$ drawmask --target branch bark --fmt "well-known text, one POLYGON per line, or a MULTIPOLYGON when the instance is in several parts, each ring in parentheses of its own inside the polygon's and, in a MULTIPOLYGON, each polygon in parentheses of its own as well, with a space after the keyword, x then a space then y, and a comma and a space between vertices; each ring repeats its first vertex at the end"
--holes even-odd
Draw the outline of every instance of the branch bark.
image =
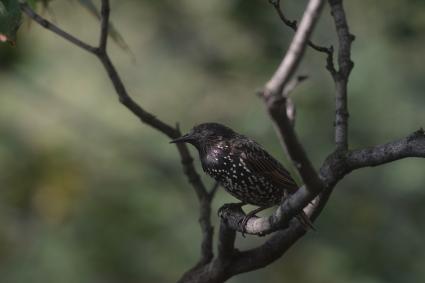
POLYGON ((314 27, 318 20, 324 1, 322 0, 310 0, 307 6, 299 26, 286 54, 278 68, 272 77, 266 84, 263 91, 263 97, 269 114, 278 133, 286 148, 288 153, 301 176, 308 190, 319 192, 322 187, 321 182, 305 151, 300 143, 292 126, 291 120, 288 117, 286 111, 281 111, 286 108, 286 98, 281 95, 283 91, 289 82, 300 62, 305 50, 314 27))
MULTIPOLYGON (((330 47, 323 46, 316 44, 311 40, 307 40, 307 45, 313 49, 319 52, 326 54, 327 58, 327 60, 326 58, 327 63, 326 67, 332 74, 336 72, 334 64, 333 57, 334 50, 333 46, 328 46, 330 47)), ((284 24, 289 27, 294 31, 297 31, 298 27, 298 24, 296 20, 289 20, 285 15, 281 7, 281 1, 279 0, 270 0, 268 1, 272 4, 276 11, 279 17, 284 24)))
POLYGON ((425 158, 425 133, 421 127, 421 129, 402 139, 368 148, 350 151, 347 156, 347 164, 349 171, 365 167, 372 167, 377 166, 397 160, 399 160, 408 157, 414 157, 425 158))
POLYGON ((324 0, 310 0, 307 6, 299 26, 290 46, 284 58, 271 79, 267 82, 263 92, 263 95, 267 98, 281 94, 284 87, 288 82, 290 80, 299 64, 304 53, 310 36, 317 21, 323 6, 324 0))
POLYGON ((354 65, 351 59, 351 45, 355 38, 350 32, 346 18, 342 0, 328 0, 331 8, 331 12, 335 25, 339 43, 338 52, 338 64, 339 68, 336 73, 331 72, 333 78, 335 83, 336 94, 335 101, 335 105, 336 111, 335 116, 335 141, 337 150, 348 150, 348 120, 349 116, 347 98, 347 89, 349 76, 354 65))

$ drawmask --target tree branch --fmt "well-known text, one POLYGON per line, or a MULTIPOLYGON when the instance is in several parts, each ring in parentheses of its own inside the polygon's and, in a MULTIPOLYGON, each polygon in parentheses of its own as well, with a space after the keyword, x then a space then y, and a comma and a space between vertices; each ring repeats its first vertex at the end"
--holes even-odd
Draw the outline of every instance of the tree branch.
MULTIPOLYGON (((332 74, 336 73, 336 72, 333 59, 333 53, 334 51, 333 46, 328 47, 324 46, 321 46, 314 43, 310 40, 307 40, 307 45, 318 52, 325 53, 327 58, 327 63, 326 67, 331 73, 332 74)), ((297 21, 295 20, 292 21, 287 18, 286 17, 281 9, 280 0, 269 0, 269 1, 273 6, 282 22, 289 27, 294 31, 297 31, 298 27, 297 21)))
POLYGON ((347 99, 347 88, 349 76, 354 65, 351 59, 351 45, 355 38, 350 32, 347 22, 342 0, 328 0, 331 7, 331 13, 333 17, 338 37, 339 46, 338 55, 338 64, 339 68, 337 73, 332 74, 335 84, 336 91, 335 106, 336 110, 335 127, 335 141, 337 150, 347 150, 348 146, 348 116, 349 118, 347 99))
MULTIPOLYGON (((241 230, 239 224, 245 215, 240 208, 229 206, 222 208, 218 247, 218 255, 214 260, 212 251, 213 231, 211 224, 211 201, 218 187, 217 183, 209 193, 194 167, 192 158, 185 144, 177 144, 184 172, 195 191, 200 203, 200 216, 199 221, 203 235, 200 261, 194 267, 184 274, 179 282, 217 283, 222 282, 236 274, 264 267, 280 257, 299 239, 306 233, 299 221, 293 217, 303 210, 314 220, 320 213, 327 202, 334 187, 345 175, 356 169, 371 166, 375 166, 408 157, 425 157, 425 134, 423 128, 405 138, 385 144, 363 149, 348 151, 347 129, 348 131, 347 88, 348 78, 353 66, 350 58, 351 44, 354 38, 349 32, 345 16, 342 0, 329 0, 337 31, 339 43, 338 62, 339 70, 331 73, 336 83, 336 108, 335 141, 338 149, 330 155, 323 164, 318 175, 313 167, 297 137, 286 112, 286 100, 282 93, 287 89, 307 46, 312 44, 309 38, 323 6, 323 0, 310 0, 299 26, 295 22, 291 22, 296 33, 287 53, 274 75, 267 83, 262 94, 269 113, 274 124, 305 184, 281 204, 270 217, 254 217, 247 222, 245 233, 259 235, 275 232, 265 243, 256 248, 241 252, 237 251, 234 247, 236 232, 241 230)), ((121 103, 125 106, 144 123, 171 138, 178 138, 181 134, 178 127, 173 127, 146 111, 130 97, 120 77, 107 52, 107 42, 109 23, 109 0, 102 0, 101 15, 101 32, 98 47, 93 47, 61 29, 35 13, 26 3, 21 4, 22 11, 42 26, 77 46, 95 55, 102 63, 113 85, 121 103)), ((281 20, 286 19, 278 5, 281 20)), ((328 52, 328 66, 332 60, 328 52)))
POLYGON ((106 51, 107 43, 109 28, 109 23, 110 9, 109 0, 102 0, 101 9, 101 29, 99 43, 99 49, 103 51, 103 52, 106 51))
POLYGON ((68 41, 77 46, 91 53, 95 53, 96 49, 96 48, 84 42, 72 35, 64 31, 58 27, 56 25, 45 19, 36 13, 31 9, 27 3, 21 2, 20 3, 20 7, 21 11, 28 15, 29 17, 43 27, 47 29, 68 41))
POLYGON ((288 224, 293 217, 297 215, 317 196, 318 192, 312 192, 308 190, 303 186, 299 189, 279 206, 278 207, 273 214, 267 217, 257 217, 255 216, 249 219, 245 226, 245 232, 240 225, 245 216, 245 214, 240 207, 231 205, 223 206, 220 210, 220 217, 224 220, 226 224, 234 230, 249 234, 263 236, 279 230, 288 228, 288 224))
POLYGON ((303 55, 310 36, 317 21, 324 3, 324 0, 310 0, 303 15, 300 25, 284 58, 276 71, 272 77, 267 83, 263 91, 266 98, 280 94, 285 86, 291 78, 299 64, 303 55))
MULTIPOLYGON (((99 47, 94 47, 87 44, 70 34, 64 31, 57 26, 40 16, 26 3, 20 3, 21 10, 36 22, 46 29, 51 31, 80 48, 93 54, 101 61, 114 87, 120 102, 144 123, 173 139, 181 136, 179 129, 173 127, 157 118, 153 115, 145 110, 136 102, 129 95, 121 78, 107 53, 107 40, 109 29, 109 19, 110 9, 108 0, 102 0, 101 9, 101 29, 99 43, 99 47)), ((199 221, 203 236, 201 247, 201 258, 200 263, 205 264, 212 260, 213 255, 212 251, 213 231, 210 218, 211 210, 211 197, 208 193, 193 164, 193 160, 186 145, 182 143, 176 145, 180 155, 184 173, 197 195, 200 205, 200 216, 199 221)))
POLYGON ((234 275, 258 269, 266 266, 278 259, 300 238, 306 233, 303 227, 296 222, 291 222, 290 226, 286 229, 275 233, 266 243, 258 247, 240 253, 235 260, 231 268, 234 275))
POLYGON ((346 161, 347 167, 347 171, 350 171, 361 168, 380 165, 408 157, 418 157, 425 158, 425 133, 422 128, 405 138, 384 144, 364 149, 353 150, 348 153, 346 161))
POLYGON ((322 185, 315 170, 307 156, 295 133, 290 120, 287 115, 286 111, 281 111, 286 108, 286 99, 280 95, 287 85, 300 62, 305 50, 309 38, 320 14, 324 0, 310 0, 305 11, 300 24, 292 41, 288 51, 272 78, 267 82, 263 91, 263 96, 269 113, 274 123, 274 125, 290 156, 308 189, 317 192, 321 190, 322 185))

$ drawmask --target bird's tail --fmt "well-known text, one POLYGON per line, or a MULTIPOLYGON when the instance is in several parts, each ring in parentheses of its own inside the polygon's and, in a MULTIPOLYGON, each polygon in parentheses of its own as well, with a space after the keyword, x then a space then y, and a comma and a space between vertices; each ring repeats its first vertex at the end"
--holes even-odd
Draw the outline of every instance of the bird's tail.
POLYGON ((306 231, 311 230, 309 229, 316 231, 316 230, 312 222, 308 216, 302 211, 301 213, 296 216, 296 217, 300 222, 303 227, 306 231))

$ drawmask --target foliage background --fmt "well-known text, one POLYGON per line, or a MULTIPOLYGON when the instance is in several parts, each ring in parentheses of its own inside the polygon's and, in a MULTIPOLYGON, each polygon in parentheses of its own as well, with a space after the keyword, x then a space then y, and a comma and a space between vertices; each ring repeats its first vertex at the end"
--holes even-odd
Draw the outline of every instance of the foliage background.
MULTIPOLYGON (((16 47, 0 44, 0 281, 10 283, 67 282, 173 282, 198 259, 200 234, 195 196, 181 173, 177 152, 164 136, 142 124, 118 103, 110 83, 96 59, 34 24, 25 23, 20 30, 16 47)), ((143 107, 169 122, 179 122, 183 130, 203 121, 222 122, 256 139, 289 167, 262 104, 255 94, 275 69, 293 33, 282 24, 267 1, 128 0, 112 2, 112 20, 128 43, 135 56, 124 52, 111 42, 110 51, 131 94, 143 107)), ((377 168, 364 169, 349 175, 337 188, 329 205, 316 224, 318 231, 308 235, 282 259, 262 270, 233 278, 228 282, 368 282, 425 282, 425 224, 422 216, 425 212, 425 166, 423 160, 408 159, 377 168)), ((372 2, 344 1, 351 29, 357 37, 352 49, 355 65, 350 82, 350 147, 368 146, 404 136, 424 125, 425 117, 425 61, 423 54, 425 43, 425 1, 376 0, 372 2)), ((319 164, 332 149, 333 113, 333 82, 324 68, 325 62, 322 54, 309 50, 299 72, 310 77, 292 94, 298 109, 297 130, 315 164, 319 164)), ((53 1, 50 6, 59 25, 90 42, 97 42, 98 22, 72 1, 53 1)), ((327 8, 313 37, 316 42, 328 45, 335 42, 335 33, 327 8)), ((289 18, 299 18, 305 1, 284 1, 284 10, 289 18)), ((233 199, 220 189, 214 202, 214 209, 233 199)), ((250 247, 263 240, 255 237, 237 240, 240 247, 250 247)))

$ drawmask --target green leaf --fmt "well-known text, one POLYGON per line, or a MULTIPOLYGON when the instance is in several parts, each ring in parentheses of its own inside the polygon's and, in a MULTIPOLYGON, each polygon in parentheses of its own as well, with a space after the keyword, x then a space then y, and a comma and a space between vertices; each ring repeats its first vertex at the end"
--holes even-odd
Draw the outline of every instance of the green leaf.
POLYGON ((18 0, 0 0, 0 42, 9 42, 13 44, 15 43, 17 30, 18 30, 21 23, 21 12, 18 0))

